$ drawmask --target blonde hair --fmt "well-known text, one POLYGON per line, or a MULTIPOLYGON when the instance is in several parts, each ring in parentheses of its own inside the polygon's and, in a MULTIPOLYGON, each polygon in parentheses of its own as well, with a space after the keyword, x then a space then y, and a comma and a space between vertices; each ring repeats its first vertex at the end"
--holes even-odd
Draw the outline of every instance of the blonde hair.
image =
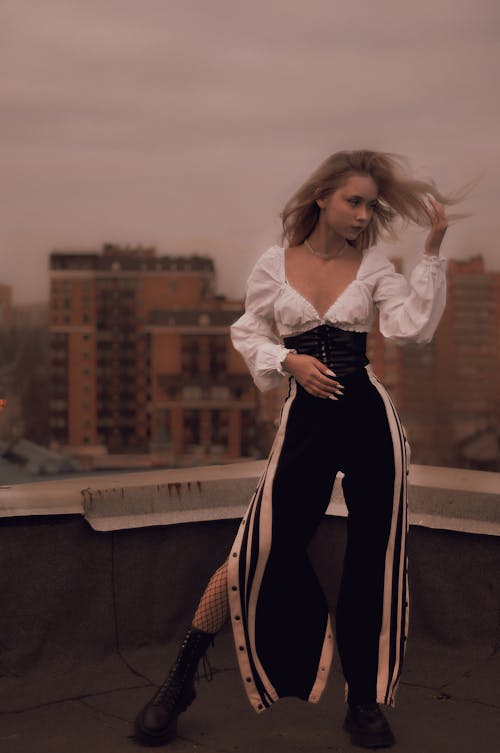
MULTIPOLYGON (((375 244, 383 234, 392 239, 398 238, 394 228, 395 221, 399 218, 405 226, 409 221, 424 227, 430 227, 430 222, 424 203, 425 194, 430 194, 444 205, 456 204, 464 198, 466 189, 449 196, 441 194, 432 179, 418 180, 410 176, 405 159, 399 155, 369 150, 338 151, 327 158, 287 202, 281 215, 283 230, 283 241, 287 240, 290 246, 300 245, 312 232, 319 218, 320 210, 316 202, 338 189, 352 174, 369 175, 378 186, 378 196, 371 222, 352 244, 361 251, 375 244)), ((448 219, 458 219, 469 215, 449 215, 448 219)))

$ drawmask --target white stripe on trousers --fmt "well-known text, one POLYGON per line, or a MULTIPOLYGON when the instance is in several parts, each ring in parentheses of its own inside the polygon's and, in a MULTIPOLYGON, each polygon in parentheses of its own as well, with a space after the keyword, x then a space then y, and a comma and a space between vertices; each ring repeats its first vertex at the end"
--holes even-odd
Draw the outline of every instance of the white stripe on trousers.
POLYGON ((406 537, 408 530, 407 497, 408 477, 411 452, 404 427, 400 420, 394 405, 387 391, 373 371, 371 364, 366 367, 370 380, 384 401, 394 448, 395 469, 393 509, 389 539, 386 551, 382 624, 379 642, 379 660, 377 678, 377 702, 394 706, 396 692, 405 651, 409 616, 409 598, 407 568, 406 537), (402 504, 401 543, 399 553, 395 550, 399 512, 402 504), (397 605, 393 604, 394 573, 397 569, 397 605), (391 621, 394 610, 396 615, 395 631, 391 621), (394 664, 391 670, 391 646, 393 646, 394 664), (404 589, 407 595, 404 599, 404 589))

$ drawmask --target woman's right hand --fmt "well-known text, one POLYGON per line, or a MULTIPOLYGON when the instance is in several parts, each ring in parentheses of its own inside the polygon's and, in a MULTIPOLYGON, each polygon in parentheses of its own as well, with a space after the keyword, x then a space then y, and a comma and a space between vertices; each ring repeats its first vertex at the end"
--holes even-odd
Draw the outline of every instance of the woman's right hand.
POLYGON ((308 393, 316 397, 328 398, 338 400, 337 394, 343 395, 344 388, 342 384, 331 378, 336 376, 331 370, 315 357, 303 354, 297 354, 289 353, 283 361, 282 365, 285 370, 293 375, 296 379, 308 393))

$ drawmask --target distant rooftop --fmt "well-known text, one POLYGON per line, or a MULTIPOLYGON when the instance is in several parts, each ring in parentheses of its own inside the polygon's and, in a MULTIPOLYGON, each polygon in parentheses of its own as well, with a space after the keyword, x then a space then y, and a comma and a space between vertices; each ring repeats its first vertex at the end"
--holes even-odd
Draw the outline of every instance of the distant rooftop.
POLYGON ((196 253, 188 255, 171 255, 157 256, 155 247, 132 246, 107 243, 103 245, 101 253, 93 251, 55 251, 50 254, 50 270, 71 270, 124 271, 140 270, 149 271, 214 271, 213 261, 210 257, 196 253))

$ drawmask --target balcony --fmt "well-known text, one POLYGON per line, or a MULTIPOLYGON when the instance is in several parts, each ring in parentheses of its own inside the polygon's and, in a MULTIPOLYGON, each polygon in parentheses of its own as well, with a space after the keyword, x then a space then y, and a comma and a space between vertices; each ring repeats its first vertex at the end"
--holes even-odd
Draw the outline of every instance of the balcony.
MULTIPOLYGON (((1 548, 0 575, 3 604, 1 613, 0 738, 5 753, 23 753, 36 747, 37 753, 131 752, 139 750, 128 737, 135 713, 162 680, 209 576, 225 557, 266 461, 219 466, 85 477, 0 487, 1 548)), ((402 753, 496 751, 498 715, 498 573, 500 569, 500 474, 412 465, 410 475, 410 553, 411 628, 406 663, 395 709, 387 710, 402 753)), ((230 631, 226 627, 208 653, 215 670, 213 682, 200 681, 197 702, 180 718, 179 737, 170 748, 181 753, 226 751, 287 753, 354 750, 342 730, 343 680, 336 660, 327 690, 318 706, 287 698, 259 717, 248 706, 237 669, 230 631)), ((335 604, 345 538, 345 508, 338 476, 327 514, 311 546, 311 556, 331 606, 335 604)))

